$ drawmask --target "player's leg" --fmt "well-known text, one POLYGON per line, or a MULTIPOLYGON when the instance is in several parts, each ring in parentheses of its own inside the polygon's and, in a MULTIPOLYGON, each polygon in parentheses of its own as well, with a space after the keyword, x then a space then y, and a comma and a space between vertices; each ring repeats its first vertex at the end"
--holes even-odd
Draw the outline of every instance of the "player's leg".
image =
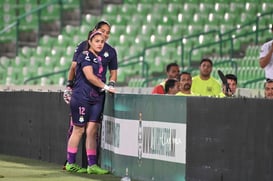
MULTIPOLYGON (((71 113, 69 115, 69 128, 67 134, 67 143, 72 133, 73 127, 73 123, 71 113)), ((63 166, 63 170, 67 169, 65 168, 67 161, 66 159, 63 166)))
POLYGON ((90 106, 90 115, 89 120, 91 120, 87 123, 86 132, 86 152, 88 165, 87 169, 87 173, 92 174, 106 174, 110 171, 100 168, 97 164, 97 134, 99 122, 98 124, 99 117, 101 116, 102 105, 103 106, 102 102, 95 104, 90 106))
POLYGON ((88 106, 79 102, 72 97, 70 104, 70 107, 72 116, 73 126, 72 133, 67 143, 67 157, 66 170, 72 172, 84 172, 84 171, 81 167, 76 164, 76 156, 78 151, 78 147, 83 134, 85 130, 85 126, 89 118, 88 106))
POLYGON ((76 157, 78 150, 78 146, 85 129, 84 126, 77 126, 75 125, 73 129, 72 133, 68 142, 67 151, 67 157, 66 170, 70 172, 86 172, 86 170, 84 170, 79 166, 76 163, 76 157))
POLYGON ((97 160, 96 162, 99 166, 100 164, 100 160, 99 162, 100 156, 101 140, 101 129, 103 118, 103 114, 105 103, 105 93, 104 93, 101 95, 102 99, 101 97, 102 102, 98 103, 101 104, 101 108, 102 107, 100 115, 97 124, 98 122, 97 137, 97 160))

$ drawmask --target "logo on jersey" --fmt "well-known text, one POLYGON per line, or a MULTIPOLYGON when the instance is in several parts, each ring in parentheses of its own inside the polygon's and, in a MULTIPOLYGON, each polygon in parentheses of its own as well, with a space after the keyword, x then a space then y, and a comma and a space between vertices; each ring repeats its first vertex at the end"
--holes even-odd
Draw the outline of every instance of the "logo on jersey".
POLYGON ((81 122, 84 122, 84 120, 83 116, 80 116, 79 121, 79 122, 83 123, 81 122))
POLYGON ((90 61, 90 58, 88 52, 83 52, 85 55, 86 53, 85 60, 90 61))
POLYGON ((105 52, 103 56, 107 58, 108 56, 109 58, 109 53, 107 52, 105 52))
POLYGON ((97 64, 98 62, 97 58, 93 58, 93 62, 97 64))

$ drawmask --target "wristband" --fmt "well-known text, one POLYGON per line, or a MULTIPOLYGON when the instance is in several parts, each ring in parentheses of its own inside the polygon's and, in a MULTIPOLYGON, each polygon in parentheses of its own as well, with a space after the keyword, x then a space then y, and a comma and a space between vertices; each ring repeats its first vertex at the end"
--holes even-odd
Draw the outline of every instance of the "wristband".
POLYGON ((108 91, 110 88, 109 86, 105 84, 103 89, 108 91))
POLYGON ((71 87, 72 88, 74 84, 74 81, 72 80, 68 80, 66 84, 66 87, 71 87))
POLYGON ((115 87, 115 81, 113 81, 111 80, 108 84, 108 86, 115 87))

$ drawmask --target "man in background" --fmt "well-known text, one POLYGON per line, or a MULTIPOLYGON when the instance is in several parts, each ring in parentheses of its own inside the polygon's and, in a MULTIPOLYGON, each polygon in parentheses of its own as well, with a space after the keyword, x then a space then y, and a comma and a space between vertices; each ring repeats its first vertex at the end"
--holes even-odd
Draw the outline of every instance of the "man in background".
POLYGON ((237 86, 237 76, 236 76, 233 74, 226 74, 225 76, 227 80, 228 87, 227 89, 226 85, 223 84, 222 87, 222 93, 220 97, 232 97, 236 94, 237 86))
POLYGON ((265 82, 264 88, 265 98, 268 99, 273 99, 273 80, 269 79, 265 82))
POLYGON ((191 91, 195 93, 194 94, 201 96, 209 96, 216 97, 220 96, 221 90, 221 86, 219 82, 213 77, 212 78, 211 73, 213 68, 213 64, 212 62, 209 58, 205 58, 201 60, 199 67, 199 75, 195 76, 192 80, 192 84, 191 91))
MULTIPOLYGON (((260 67, 264 69, 265 73, 265 78, 267 79, 271 79, 273 80, 273 48, 273 40, 270 40, 262 45, 260 51, 259 61, 260 67)), ((273 34, 273 25, 271 25, 271 30, 273 34)))
POLYGON ((184 96, 190 96, 194 95, 191 90, 192 82, 192 77, 190 73, 188 72, 182 72, 179 77, 179 81, 180 85, 179 92, 175 95, 184 96))

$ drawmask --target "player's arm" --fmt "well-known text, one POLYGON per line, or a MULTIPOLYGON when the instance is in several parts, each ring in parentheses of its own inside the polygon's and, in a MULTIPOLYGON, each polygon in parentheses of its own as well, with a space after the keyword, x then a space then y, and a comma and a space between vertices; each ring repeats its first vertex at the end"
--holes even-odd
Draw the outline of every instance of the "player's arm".
POLYGON ((260 63, 260 67, 263 68, 269 64, 267 63, 269 63, 273 53, 273 42, 271 46, 271 47, 266 55, 266 56, 260 58, 259 63, 260 63))
POLYGON ((76 61, 72 61, 68 74, 68 79, 66 80, 74 80, 75 76, 76 67, 77 63, 76 61))
POLYGON ((110 70, 110 74, 109 81, 108 85, 114 87, 115 87, 115 83, 117 82, 117 70, 110 70))
POLYGON ((72 61, 68 74, 68 79, 66 83, 66 87, 64 91, 63 98, 66 103, 69 104, 71 99, 73 85, 74 85, 75 72, 76 66, 77 65, 76 61, 72 61))
POLYGON ((92 84, 102 89, 106 90, 110 92, 115 93, 115 89, 114 88, 107 85, 103 82, 93 73, 93 69, 92 66, 84 66, 83 69, 82 69, 85 76, 88 81, 92 84))

